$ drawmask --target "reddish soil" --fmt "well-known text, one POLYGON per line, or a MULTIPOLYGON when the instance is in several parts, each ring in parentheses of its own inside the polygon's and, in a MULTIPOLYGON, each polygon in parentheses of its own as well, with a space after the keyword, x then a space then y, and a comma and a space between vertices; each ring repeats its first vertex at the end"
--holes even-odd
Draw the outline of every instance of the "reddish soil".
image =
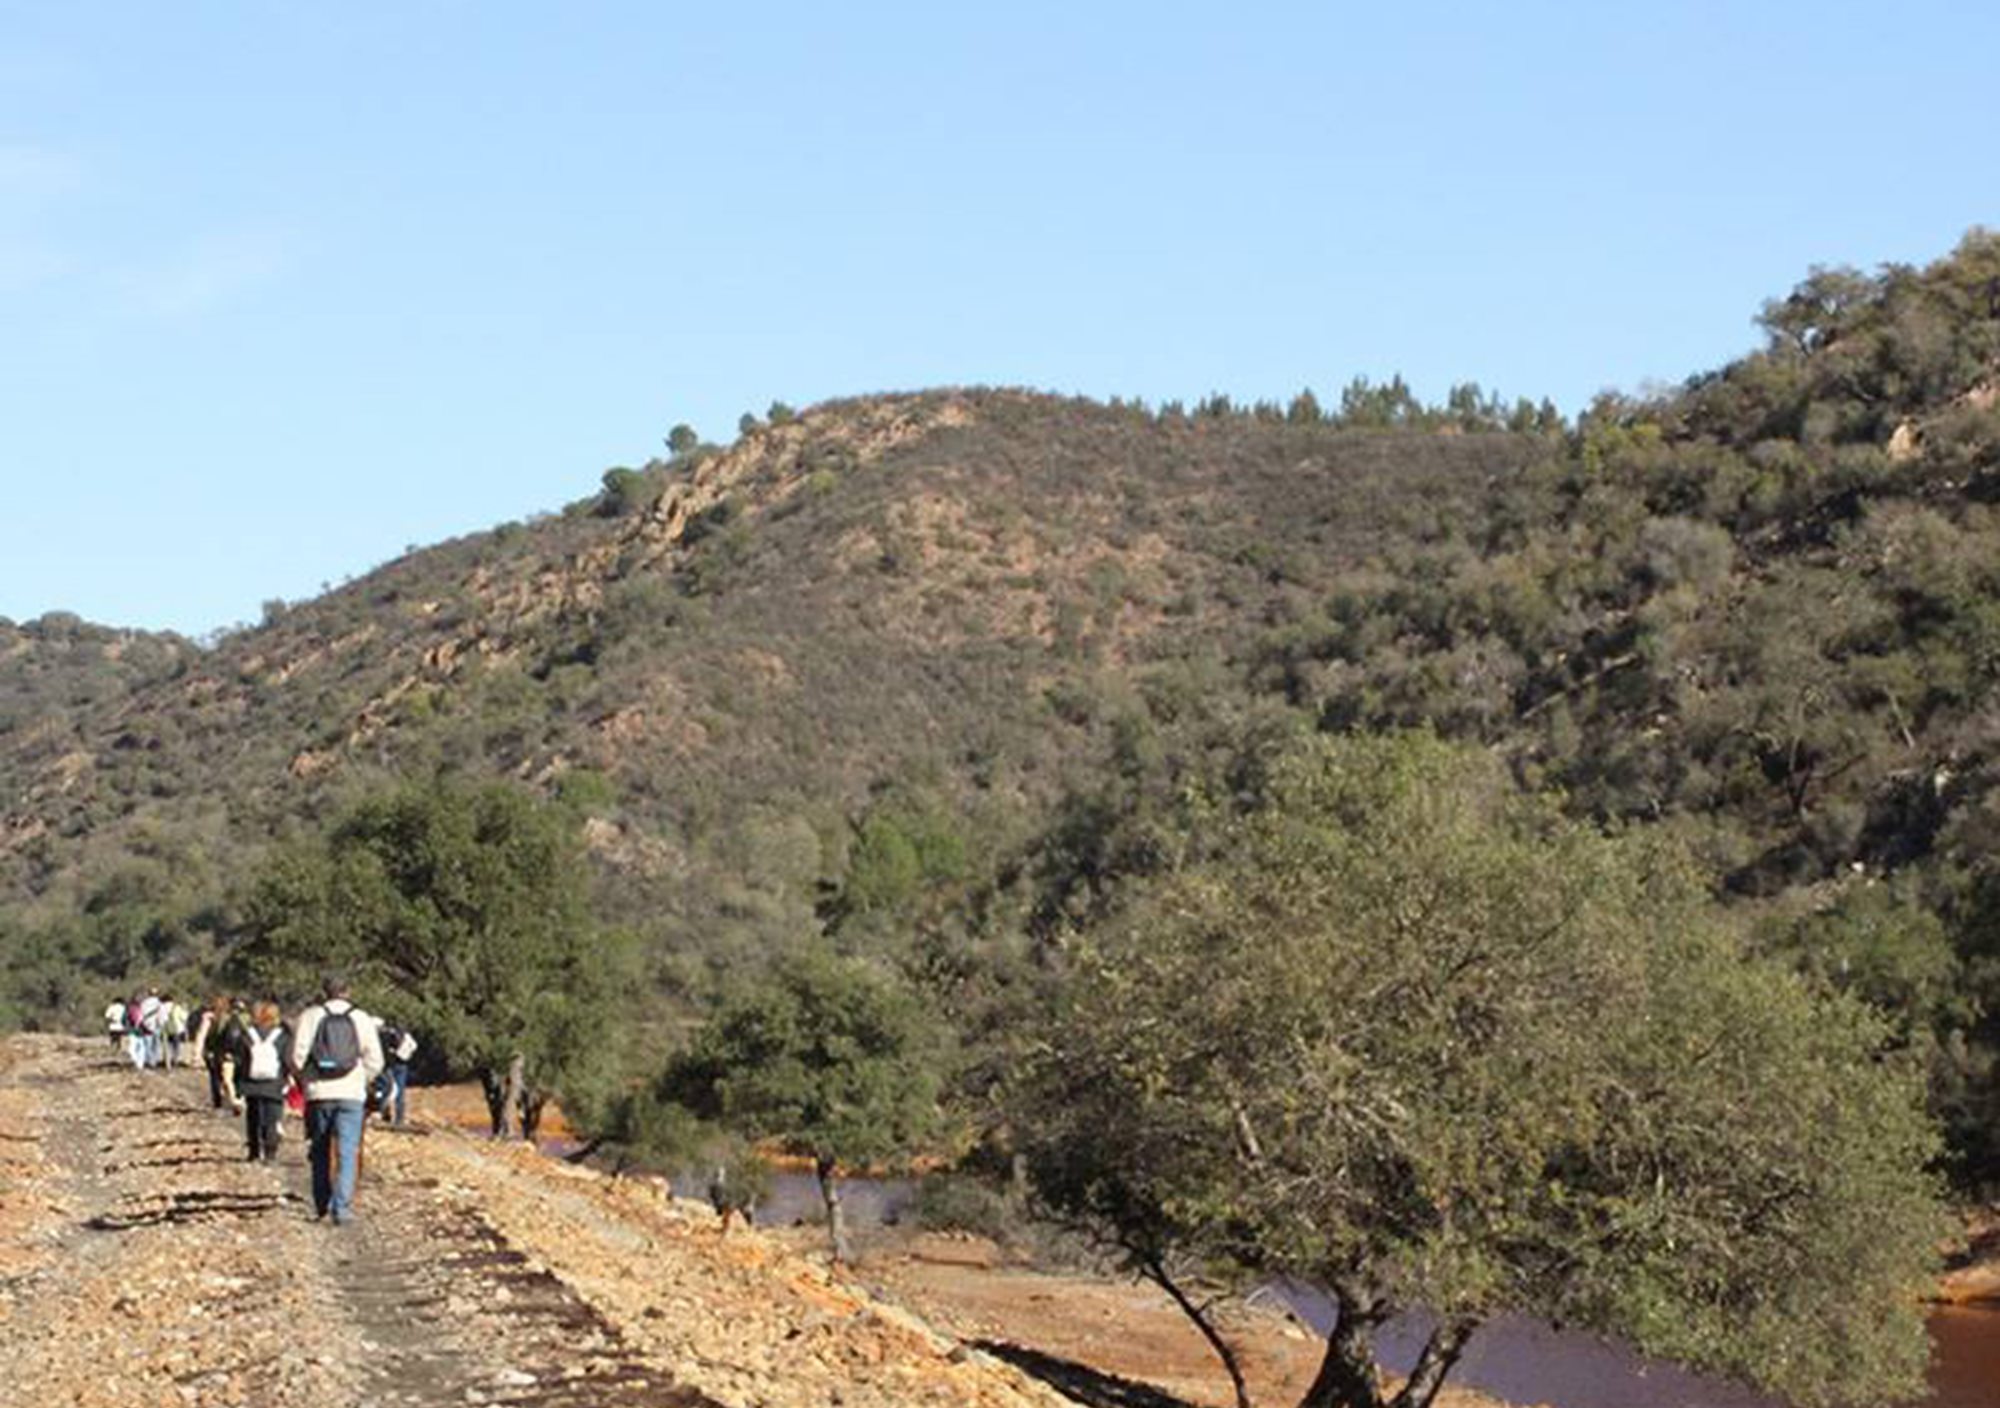
MULTIPOLYGON (((445 1085, 411 1086, 408 1092, 408 1111, 410 1119, 420 1124, 436 1124, 475 1133, 487 1133, 490 1128, 490 1119, 483 1090, 476 1082, 461 1082, 445 1085)), ((559 1106, 551 1100, 544 1112, 538 1136, 546 1140, 568 1139, 572 1133, 559 1106)))
MULTIPOLYGON (((1191 1404, 1226 1407, 1234 1402, 1229 1380, 1211 1349, 1168 1298, 1150 1284, 1048 1274, 1007 1264, 992 1244, 979 1239, 919 1234, 895 1251, 885 1249, 863 1267, 863 1276, 946 1331, 972 1343, 1017 1345, 1108 1377, 1142 1385, 1191 1404)), ((1261 1308, 1235 1310, 1222 1316, 1224 1332, 1238 1348, 1255 1402, 1280 1405, 1297 1402, 1318 1369, 1324 1343, 1281 1310, 1261 1308)), ((1495 1408, 1493 1401, 1471 1392, 1447 1389, 1438 1400, 1442 1408, 1495 1408)), ((1110 1398, 1106 1401, 1147 1402, 1142 1397, 1110 1398)))

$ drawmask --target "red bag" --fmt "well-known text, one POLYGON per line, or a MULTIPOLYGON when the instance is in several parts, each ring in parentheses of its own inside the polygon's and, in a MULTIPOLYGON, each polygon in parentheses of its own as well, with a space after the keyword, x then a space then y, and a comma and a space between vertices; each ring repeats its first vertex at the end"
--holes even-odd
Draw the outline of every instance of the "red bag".
POLYGON ((285 1097, 286 1108, 292 1113, 302 1115, 305 1107, 305 1100, 302 1089, 298 1084, 293 1084, 288 1087, 285 1097))

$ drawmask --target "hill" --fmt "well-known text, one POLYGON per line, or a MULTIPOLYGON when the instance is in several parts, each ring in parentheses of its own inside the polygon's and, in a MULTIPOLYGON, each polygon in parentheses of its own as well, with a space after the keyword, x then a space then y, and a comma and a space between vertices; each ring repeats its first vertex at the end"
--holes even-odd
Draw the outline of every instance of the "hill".
MULTIPOLYGON (((1490 434, 1431 439, 1215 417, 1161 421, 1137 412, 1012 393, 952 392, 831 405, 717 451, 633 472, 621 488, 556 515, 426 549, 222 642, 172 678, 71 712, 67 734, 6 738, 0 752, 9 805, 0 864, 36 924, 119 909, 130 894, 220 898, 257 844, 387 775, 443 769, 509 774, 573 799, 588 815, 614 908, 651 919, 668 950, 689 942, 662 913, 699 928, 710 951, 765 944, 787 926, 810 925, 825 892, 845 884, 854 840, 876 812, 968 839, 1020 843, 1079 773, 1096 769, 1117 721, 1244 691, 1229 661, 1244 632, 1303 590, 1286 561, 1360 562, 1380 544, 1420 535, 1442 502, 1473 497, 1550 449, 1545 440, 1490 434)), ((180 938, 139 935, 140 946, 175 959, 180 938)))
POLYGON ((1766 348, 1658 398, 1605 397, 1573 426, 1460 389, 1439 408, 1358 381, 1339 405, 1139 407, 982 389, 867 398, 754 424, 728 449, 682 443, 672 459, 607 473, 603 492, 550 516, 424 549, 198 652, 180 647, 103 695, 64 701, 59 723, 0 730, 0 941, 13 1020, 49 1020, 142 973, 209 974, 228 954, 236 884, 263 848, 390 776, 447 772, 513 776, 574 806, 599 861, 602 908, 644 935, 664 997, 698 1001, 719 974, 825 927, 898 953, 920 932, 1041 933, 1147 861, 1148 819, 1191 779, 1227 773, 1269 730, 1429 727, 1503 749, 1523 781, 1610 825, 1664 825, 1685 833, 1767 943, 1878 1001, 1929 1054, 1966 1169, 1994 1169, 1991 1052, 2000 1036, 2000 884, 1996 884, 1994 684, 2000 668, 2000 238, 1979 231, 1926 269, 1821 270, 1763 311, 1766 348))

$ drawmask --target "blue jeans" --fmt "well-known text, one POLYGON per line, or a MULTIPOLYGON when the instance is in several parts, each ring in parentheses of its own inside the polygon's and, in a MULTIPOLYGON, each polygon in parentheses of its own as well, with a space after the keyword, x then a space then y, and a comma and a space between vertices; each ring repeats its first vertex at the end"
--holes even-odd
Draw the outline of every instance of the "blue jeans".
POLYGON ((388 1112, 391 1116, 393 1124, 400 1126, 406 1122, 406 1096, 409 1068, 406 1062, 391 1062, 388 1067, 390 1082, 390 1108, 388 1112))
POLYGON ((365 1109, 362 1101, 337 1100, 309 1102, 305 1111, 315 1215, 331 1215, 336 1224, 350 1221, 356 1185, 365 1109))

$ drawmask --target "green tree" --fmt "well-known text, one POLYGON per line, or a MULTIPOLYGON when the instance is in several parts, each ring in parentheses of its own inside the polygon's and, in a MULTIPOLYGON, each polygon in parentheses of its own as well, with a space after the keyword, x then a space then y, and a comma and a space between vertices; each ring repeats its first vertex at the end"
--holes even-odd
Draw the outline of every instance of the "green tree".
POLYGON ((670 430, 665 443, 675 459, 685 458, 700 447, 700 437, 693 427, 685 423, 678 423, 670 430))
POLYGON ((1783 300, 1767 300, 1757 320, 1771 338, 1771 345, 1803 356, 1820 350, 1839 333, 1857 308, 1864 307, 1880 293, 1874 281, 1852 268, 1814 266, 1804 280, 1783 300))
POLYGON ((605 517, 621 517, 647 510, 658 500, 661 486, 641 471, 625 467, 615 467, 605 471, 602 477, 602 493, 598 510, 605 517))
POLYGON ((671 1064, 661 1091, 701 1117, 716 1120, 754 1139, 777 1139, 789 1153, 811 1158, 824 1200, 834 1259, 843 1264, 852 1258, 838 1186, 839 1166, 876 1162, 909 1153, 935 1129, 945 1070, 941 1034, 918 998, 881 968, 811 947, 778 964, 768 979, 727 999, 686 1052, 671 1064))
POLYGON ((263 868, 253 887, 239 963, 251 978, 276 990, 301 990, 326 968, 351 973, 359 1000, 419 1031, 448 1064, 478 1077, 486 1093, 494 1134, 532 1138, 547 1098, 574 1089, 582 1105, 615 1063, 620 1025, 607 1017, 630 1001, 629 943, 593 925, 585 901, 586 870, 572 814, 505 783, 468 787, 440 783, 367 798, 337 823, 328 836, 281 851, 263 868))
POLYGON ((1375 1408, 1384 1401, 1372 1360, 1371 1331, 1398 1310, 1426 1307, 1438 1325, 1395 1404, 1428 1405, 1478 1324, 1499 1313, 1527 1313, 1629 1337, 1643 1350, 1736 1375, 1803 1403, 1858 1401, 1917 1388, 1928 1351, 1918 1301, 1943 1221, 1925 1166, 1936 1150, 1914 1064, 1888 1054, 1892 1033, 1861 1004, 1745 956, 1689 870, 1657 843, 1609 839, 1520 794, 1486 755, 1408 737, 1313 741, 1274 767, 1266 805, 1240 820, 1216 855, 1154 885, 1094 937, 1045 1045, 1024 1060, 1015 1121, 1041 1196, 1062 1216, 1101 1229, 1157 1280, 1176 1255, 1326 1287, 1339 1311, 1308 1408, 1375 1408))
POLYGON ((1342 425, 1353 428, 1386 428, 1418 424, 1424 418, 1424 407, 1399 373, 1387 383, 1377 387, 1365 376, 1357 376, 1343 389, 1338 420, 1342 425))
POLYGON ((850 852, 847 873, 834 909, 836 922, 849 916, 890 912, 911 903, 925 888, 961 879, 967 868, 966 847, 949 814, 936 804, 920 800, 876 808, 858 825, 850 852))

